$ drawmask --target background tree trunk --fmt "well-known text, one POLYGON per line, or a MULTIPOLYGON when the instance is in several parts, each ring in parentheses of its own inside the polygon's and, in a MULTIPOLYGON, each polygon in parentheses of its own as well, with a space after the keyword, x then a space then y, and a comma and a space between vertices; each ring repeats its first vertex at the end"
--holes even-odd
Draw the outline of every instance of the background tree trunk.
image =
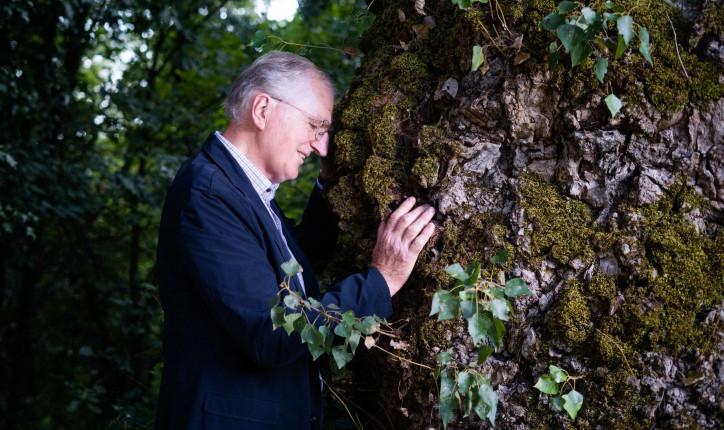
MULTIPOLYGON (((555 428, 571 423, 564 412, 556 412, 533 386, 551 363, 583 377, 576 385, 586 400, 575 424, 578 428, 721 428, 724 424, 724 235, 721 228, 724 211, 724 100, 722 96, 721 1, 700 2, 671 9, 662 2, 617 0, 651 35, 654 66, 649 66, 633 47, 620 61, 611 61, 605 87, 594 79, 592 59, 573 69, 566 61, 553 72, 547 64, 546 48, 556 37, 541 28, 542 18, 557 8, 554 1, 491 0, 463 11, 448 0, 427 1, 424 17, 414 11, 414 0, 372 3, 377 18, 362 42, 366 58, 338 112, 334 151, 338 181, 328 193, 343 230, 333 266, 340 274, 368 263, 378 219, 406 194, 436 206, 439 231, 421 257, 412 279, 395 300, 396 318, 405 318, 409 358, 432 366, 438 351, 451 348, 455 359, 464 364, 476 357, 462 324, 428 318, 432 293, 451 284, 443 269, 450 263, 481 261, 486 275, 494 273, 488 258, 503 247, 510 252, 507 274, 525 279, 534 295, 515 301, 515 316, 508 322, 504 346, 480 366, 499 393, 497 428, 555 428), (625 102, 621 113, 612 119, 602 100, 611 90, 625 102), (479 71, 470 73, 473 45, 484 47, 485 62, 479 71)), ((353 365, 353 382, 346 392, 360 410, 375 411, 374 417, 358 412, 369 428, 414 428, 441 427, 436 407, 438 392, 430 372, 402 366, 377 354, 366 354, 353 365)), ((459 418, 451 428, 481 428, 478 420, 459 418)))

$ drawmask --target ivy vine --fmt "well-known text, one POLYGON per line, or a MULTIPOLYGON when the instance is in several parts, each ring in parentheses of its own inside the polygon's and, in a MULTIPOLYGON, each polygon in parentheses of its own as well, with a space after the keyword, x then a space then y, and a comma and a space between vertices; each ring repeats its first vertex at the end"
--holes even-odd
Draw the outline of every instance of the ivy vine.
MULTIPOLYGON (((497 276, 489 278, 481 277, 481 264, 475 261, 466 268, 457 263, 448 266, 444 271, 455 280, 450 290, 439 289, 433 296, 430 316, 437 316, 438 321, 461 319, 466 320, 467 332, 477 350, 477 361, 466 366, 454 360, 452 350, 444 351, 436 355, 436 368, 412 361, 380 346, 382 338, 389 338, 389 344, 394 347, 405 343, 399 339, 398 330, 385 320, 374 315, 357 317, 352 310, 343 311, 334 304, 324 305, 316 299, 303 296, 291 289, 289 280, 302 270, 300 266, 294 259, 281 265, 286 276, 271 306, 271 319, 275 330, 281 327, 290 335, 296 332, 307 347, 314 361, 324 354, 330 354, 336 369, 342 369, 351 361, 360 343, 364 344, 367 349, 376 348, 398 360, 430 370, 439 381, 439 408, 441 420, 445 428, 455 417, 458 410, 466 417, 474 413, 482 419, 487 419, 494 425, 497 411, 497 394, 490 382, 490 378, 478 369, 493 352, 502 346, 506 322, 513 307, 508 299, 531 295, 527 285, 521 278, 507 279, 503 270, 497 271, 497 276)), ((507 251, 501 250, 489 260, 495 265, 502 266, 508 259, 507 251)))

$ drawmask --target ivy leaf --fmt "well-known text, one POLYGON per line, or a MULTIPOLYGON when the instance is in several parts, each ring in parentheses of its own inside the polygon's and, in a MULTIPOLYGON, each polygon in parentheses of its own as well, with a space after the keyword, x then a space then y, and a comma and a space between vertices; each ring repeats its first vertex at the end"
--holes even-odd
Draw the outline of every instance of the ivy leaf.
POLYGON ((466 283, 469 285, 474 285, 478 280, 481 270, 481 266, 479 262, 474 262, 469 265, 466 271, 469 277, 466 283))
POLYGON ((652 60, 649 47, 649 33, 645 27, 639 27, 639 40, 640 42, 639 47, 639 51, 649 64, 652 65, 652 60))
POLYGON ((281 267, 285 274, 289 277, 291 277, 302 271, 302 269, 298 262, 292 257, 289 261, 282 263, 281 267))
POLYGON ((361 332, 360 332, 356 330, 352 330, 352 331, 348 339, 348 341, 352 352, 353 354, 356 350, 361 338, 361 332))
POLYGON ((490 303, 490 311, 494 317, 504 321, 508 321, 509 304, 507 300, 495 298, 490 303))
POLYGON ((570 392, 562 396, 563 400, 563 407, 572 419, 575 420, 576 416, 582 405, 583 401, 583 397, 580 393, 575 390, 571 390, 570 392))
POLYGON ((563 410, 563 401, 561 397, 559 396, 555 396, 551 398, 551 404, 555 410, 559 412, 563 410))
POLYGON ((380 325, 376 318, 372 316, 366 316, 362 321, 355 324, 355 328, 362 332, 361 333, 366 335, 370 335, 374 333, 379 329, 380 325))
POLYGON ((596 64, 595 63, 594 71, 597 79, 602 83, 607 72, 608 64, 608 59, 604 57, 598 57, 596 64))
POLYGON ((312 325, 309 324, 304 326, 304 327, 300 334, 302 343, 307 343, 311 345, 316 345, 322 347, 321 337, 318 330, 312 325))
POLYGON ((612 117, 615 117, 620 110, 622 106, 622 102, 618 97, 613 94, 609 94, 604 100, 610 112, 612 117))
POLYGON ((476 307, 475 301, 471 300, 462 300, 460 303, 460 307, 463 318, 469 318, 474 314, 475 310, 475 305, 476 307))
POLYGON ((309 297, 308 296, 307 301, 313 309, 317 309, 319 310, 323 308, 323 305, 316 299, 312 297, 309 297))
POLYGON ((464 415, 463 417, 466 418, 471 415, 472 412, 474 407, 474 401, 476 396, 475 396, 471 394, 466 397, 464 415))
POLYGON ((484 311, 475 313, 472 317, 468 319, 468 331, 473 340, 473 341, 476 346, 480 344, 480 342, 486 338, 493 338, 494 329, 492 317, 489 312, 484 311))
POLYGON ((625 53, 626 44, 622 35, 619 35, 617 44, 616 49, 615 58, 616 60, 620 59, 623 55, 624 51, 625 53))
POLYGON ((566 53, 570 52, 573 46, 576 42, 584 37, 583 31, 579 27, 569 24, 565 24, 557 27, 556 33, 558 37, 565 49, 566 53))
POLYGON ((303 315, 300 313, 292 313, 284 316, 284 320, 283 327, 289 336, 290 334, 294 332, 296 319, 297 320, 303 315))
POLYGON ((460 299, 460 310, 463 314, 463 318, 470 318, 475 312, 476 294, 475 290, 471 289, 463 290, 457 295, 460 299))
POLYGON ((348 338, 351 334, 351 327, 343 322, 341 322, 335 326, 334 333, 338 336, 344 338, 348 338))
POLYGON ((581 12, 585 19, 588 24, 591 24, 595 22, 597 18, 597 13, 592 9, 588 7, 583 7, 585 8, 582 8, 581 12))
POLYGON ((286 307, 290 308, 288 309, 294 310, 298 308, 300 304, 300 300, 299 299, 296 295, 293 294, 289 294, 284 297, 283 301, 286 307))
POLYGON ((452 3, 458 6, 461 10, 465 10, 469 8, 475 3, 484 3, 482 4, 488 3, 488 0, 452 0, 452 3))
POLYGON ((505 333, 505 326, 503 321, 497 319, 493 319, 493 337, 491 338, 491 342, 496 348, 501 346, 502 344, 503 337, 505 333))
POLYGON ((270 314, 274 329, 283 326, 284 322, 284 318, 285 312, 284 308, 279 306, 274 306, 271 310, 270 314))
POLYGON ((440 374, 441 378, 440 385, 440 398, 450 397, 455 394, 455 380, 453 372, 451 369, 443 369, 440 374))
POLYGON ((552 377, 547 374, 543 374, 538 380, 534 386, 536 388, 540 391, 546 394, 554 395, 558 394, 558 386, 552 377))
POLYGON ((564 382, 567 378, 567 376, 565 372, 560 368, 554 365, 549 365, 549 373, 550 375, 556 383, 560 383, 564 382))
POLYGON ((480 66, 484 63, 485 59, 482 47, 476 44, 473 48, 471 71, 472 72, 478 70, 480 66))
POLYGON ((507 261, 509 257, 509 253, 508 253, 507 249, 503 248, 490 258, 490 261, 494 264, 499 266, 505 264, 507 261))
POLYGON ((319 329, 321 345, 325 348, 325 351, 329 351, 332 346, 333 341, 335 336, 332 336, 332 329, 327 325, 322 325, 319 329))
POLYGON ((631 16, 626 15, 618 18, 616 22, 617 26, 618 33, 622 36, 626 45, 628 45, 631 40, 633 36, 633 21, 631 16))
POLYGON ((478 358, 477 360, 479 364, 483 364, 488 357, 494 352, 494 348, 492 346, 486 345, 481 347, 480 347, 478 351, 478 358))
POLYGON ((475 409, 476 413, 481 419, 485 419, 486 417, 494 427, 497 410, 497 404, 498 398, 496 393, 489 384, 481 384, 478 389, 478 404, 475 409))
POLYGON ((307 322, 305 318, 298 318, 293 322, 293 326, 294 330, 300 333, 303 329, 307 322))
POLYGON ((438 314, 438 320, 441 321, 456 318, 459 312, 459 302, 448 290, 438 290, 433 297, 433 302, 430 316, 431 315, 438 314))
POLYGON ((558 8, 558 9, 561 14, 565 14, 569 12, 575 8, 575 2, 571 1, 563 1, 559 3, 558 8))
POLYGON ((448 351, 442 351, 436 355, 436 361, 440 364, 446 364, 451 362, 452 360, 452 356, 450 352, 448 351))
POLYGON ((469 279, 469 274, 465 270, 458 262, 454 264, 450 265, 445 268, 445 272, 449 274, 452 277, 460 281, 464 282, 469 279))
POLYGON ((441 397, 439 404, 439 409, 441 420, 443 424, 444 429, 447 429, 447 425, 454 420, 455 416, 455 411, 457 407, 457 399, 453 396, 449 396, 447 397, 441 397))
POLYGON ((583 38, 576 40, 570 52, 572 67, 575 67, 583 62, 590 54, 592 50, 587 41, 583 38))
POLYGON ((464 371, 459 372, 457 376, 457 384, 458 390, 462 395, 466 395, 468 390, 473 382, 474 378, 469 372, 462 370, 464 371))
POLYGON ((555 30, 561 25, 565 23, 565 16, 554 12, 548 15, 543 19, 542 24, 543 28, 549 30, 555 30))
POLYGON ((524 280, 520 278, 512 278, 506 282, 505 287, 505 295, 509 297, 527 296, 532 294, 524 280))
POLYGON ((312 355, 313 361, 316 361, 319 357, 325 353, 325 350, 323 346, 315 344, 307 344, 308 349, 311 355, 312 355))
POLYGON ((347 349, 344 345, 340 345, 332 348, 332 356, 338 369, 341 369, 348 363, 352 360, 353 356, 347 349))

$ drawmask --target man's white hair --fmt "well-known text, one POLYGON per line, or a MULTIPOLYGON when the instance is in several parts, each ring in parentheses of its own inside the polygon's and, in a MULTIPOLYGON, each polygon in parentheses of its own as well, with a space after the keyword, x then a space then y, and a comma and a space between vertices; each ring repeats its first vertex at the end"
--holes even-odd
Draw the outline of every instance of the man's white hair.
POLYGON ((279 99, 283 99, 282 95, 289 92, 290 88, 300 85, 307 85, 310 79, 317 79, 329 87, 330 92, 334 95, 334 86, 328 75, 307 59, 296 54, 280 51, 272 51, 258 58, 235 79, 222 106, 228 119, 239 121, 242 117, 251 107, 253 99, 258 93, 263 92, 279 99))

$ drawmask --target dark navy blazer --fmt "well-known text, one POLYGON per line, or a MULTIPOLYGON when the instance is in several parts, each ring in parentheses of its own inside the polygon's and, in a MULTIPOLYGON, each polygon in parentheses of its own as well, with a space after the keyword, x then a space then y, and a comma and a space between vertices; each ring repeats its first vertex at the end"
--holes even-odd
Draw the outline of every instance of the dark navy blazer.
MULTIPOLYGON (((157 256, 160 279, 160 292, 164 315, 163 351, 164 365, 157 412, 156 428, 173 430, 194 429, 315 429, 321 426, 320 386, 317 367, 297 334, 290 336, 282 329, 272 330, 269 305, 285 276, 280 265, 289 259, 270 215, 241 168, 215 136, 211 135, 198 154, 185 162, 177 173, 166 199, 161 222, 157 256)), ((392 312, 389 290, 379 271, 372 269, 347 277, 321 295, 308 257, 332 249, 336 224, 323 203, 320 191, 314 190, 297 235, 274 202, 273 208, 283 221, 284 234, 290 249, 302 266, 306 292, 328 305, 332 303, 361 315, 374 314, 387 318, 392 312)), ((292 278, 292 288, 301 289, 298 281, 292 278)))

